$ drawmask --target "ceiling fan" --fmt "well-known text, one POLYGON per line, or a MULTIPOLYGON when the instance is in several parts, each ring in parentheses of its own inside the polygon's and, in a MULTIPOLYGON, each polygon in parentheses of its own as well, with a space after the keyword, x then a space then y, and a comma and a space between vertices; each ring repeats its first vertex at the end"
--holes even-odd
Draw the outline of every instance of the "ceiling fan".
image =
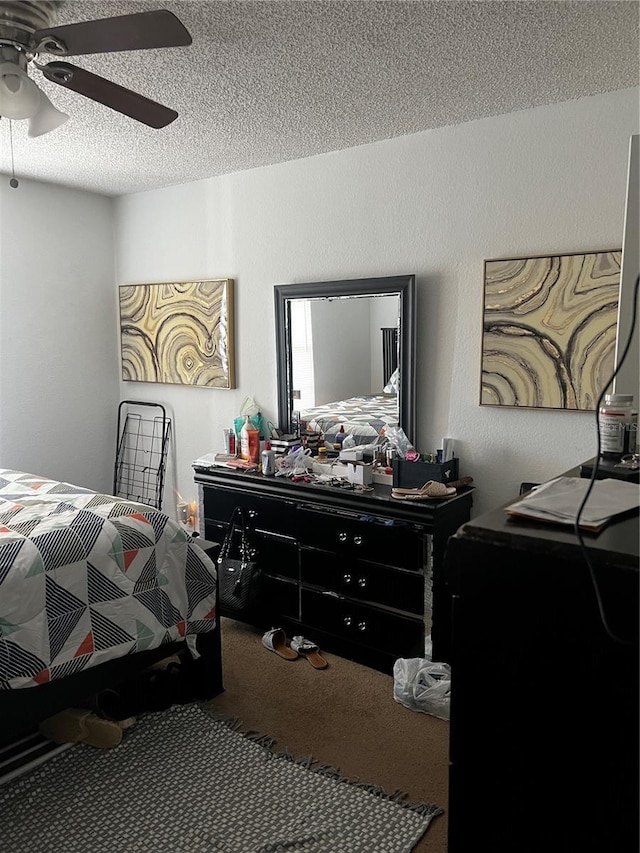
POLYGON ((193 39, 180 20, 171 11, 161 10, 137 13, 58 26, 54 25, 60 2, 56 0, 10 0, 0 3, 0 116, 12 119, 29 119, 28 136, 35 137, 54 130, 69 118, 66 114, 56 109, 47 96, 28 75, 28 65, 35 67, 50 81, 91 99, 153 128, 164 128, 178 117, 176 111, 90 72, 64 61, 51 61, 42 65, 38 61, 42 53, 60 57, 190 45, 193 39))

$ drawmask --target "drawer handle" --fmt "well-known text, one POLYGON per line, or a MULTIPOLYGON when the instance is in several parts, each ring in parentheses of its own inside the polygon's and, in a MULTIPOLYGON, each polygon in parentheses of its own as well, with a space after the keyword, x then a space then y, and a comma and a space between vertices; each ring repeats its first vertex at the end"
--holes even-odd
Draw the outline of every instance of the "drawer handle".
POLYGON ((352 580, 352 576, 350 575, 351 574, 345 573, 342 579, 344 584, 348 585, 350 584, 352 580))
POLYGON ((362 577, 358 578, 358 586, 363 589, 367 587, 368 583, 368 579, 365 577, 362 577))
POLYGON ((249 518, 256 518, 258 514, 257 511, 253 510, 249 510, 248 513, 249 518))
POLYGON ((340 532, 338 535, 338 541, 342 542, 346 542, 348 538, 348 536, 346 532, 340 532))
POLYGON ((353 540, 354 544, 358 546, 362 545, 363 543, 363 538, 360 536, 355 536, 353 540))
POLYGON ((349 627, 351 626, 353 622, 352 617, 348 616, 347 616, 343 618, 343 622, 345 626, 349 627))
POLYGON ((366 631, 368 627, 366 621, 360 621, 358 624, 358 630, 362 632, 366 631))

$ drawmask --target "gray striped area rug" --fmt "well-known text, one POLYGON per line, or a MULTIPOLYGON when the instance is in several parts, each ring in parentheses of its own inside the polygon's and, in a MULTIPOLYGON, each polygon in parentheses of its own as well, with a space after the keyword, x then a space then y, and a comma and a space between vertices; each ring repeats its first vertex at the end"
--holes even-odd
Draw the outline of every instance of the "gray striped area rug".
POLYGON ((272 853, 299 851, 306 853, 409 853, 441 809, 434 804, 410 803, 401 792, 387 793, 376 786, 348 781, 334 768, 319 765, 311 759, 295 760, 285 753, 275 752, 273 739, 241 730, 237 722, 217 718, 201 705, 185 705, 139 718, 116 748, 102 751, 79 743, 0 788, 0 821, 3 849, 15 853, 272 853))

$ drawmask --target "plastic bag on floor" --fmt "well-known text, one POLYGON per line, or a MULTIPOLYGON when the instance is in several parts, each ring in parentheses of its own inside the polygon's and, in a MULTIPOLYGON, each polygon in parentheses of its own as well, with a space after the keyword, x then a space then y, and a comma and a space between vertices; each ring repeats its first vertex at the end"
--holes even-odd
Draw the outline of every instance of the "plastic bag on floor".
POLYGON ((394 680, 394 699, 409 709, 429 714, 444 720, 450 720, 450 711, 451 670, 449 664, 438 662, 434 662, 427 658, 418 658, 406 659, 400 658, 395 661, 393 670, 394 680))

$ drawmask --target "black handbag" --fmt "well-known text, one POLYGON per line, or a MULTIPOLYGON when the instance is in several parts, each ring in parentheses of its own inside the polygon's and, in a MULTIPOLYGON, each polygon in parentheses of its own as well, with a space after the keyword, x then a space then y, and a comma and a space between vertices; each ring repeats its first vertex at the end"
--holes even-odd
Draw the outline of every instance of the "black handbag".
POLYGON ((251 609, 259 596, 262 576, 259 564, 253 559, 256 555, 256 551, 251 541, 251 533, 245 511, 239 507, 235 507, 228 528, 217 558, 219 597, 222 612, 230 615, 244 612, 251 609), (231 556, 234 551, 235 530, 239 530, 240 539, 238 556, 231 556))

